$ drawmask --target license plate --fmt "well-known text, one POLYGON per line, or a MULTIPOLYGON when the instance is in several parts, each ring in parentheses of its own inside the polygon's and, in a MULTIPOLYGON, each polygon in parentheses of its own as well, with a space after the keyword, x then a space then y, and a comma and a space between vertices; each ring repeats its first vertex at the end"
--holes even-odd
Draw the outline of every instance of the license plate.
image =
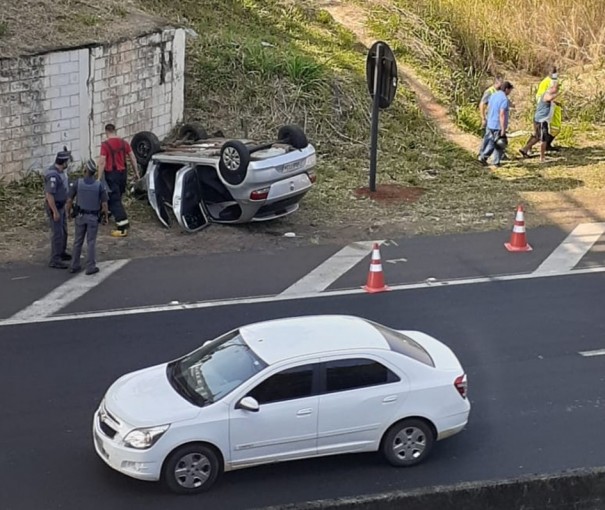
POLYGON ((293 162, 288 164, 285 164, 283 168, 284 173, 294 171, 299 169, 303 167, 304 161, 300 160, 300 161, 293 162))

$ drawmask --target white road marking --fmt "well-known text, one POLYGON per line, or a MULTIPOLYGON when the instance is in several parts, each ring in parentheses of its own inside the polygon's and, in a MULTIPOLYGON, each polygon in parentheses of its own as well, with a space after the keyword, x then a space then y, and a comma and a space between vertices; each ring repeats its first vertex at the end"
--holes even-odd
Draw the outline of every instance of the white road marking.
POLYGON ((82 296, 90 290, 102 282, 112 274, 126 265, 130 261, 126 259, 124 260, 116 260, 98 263, 99 273, 92 275, 87 275, 83 272, 75 276, 64 283, 39 300, 36 301, 26 308, 18 312, 7 320, 17 323, 38 322, 54 314, 82 296))
POLYGON ((588 357, 601 356, 605 355, 605 349, 601 349, 599 350, 587 351, 579 352, 579 354, 585 357, 588 357))
POLYGON ((280 296, 297 296, 311 293, 324 291, 339 278, 352 268, 371 253, 374 243, 380 244, 384 241, 364 241, 350 244, 342 249, 295 283, 283 291, 280 296))
MULTIPOLYGON (((192 310, 224 306, 252 304, 286 301, 293 301, 301 299, 317 299, 360 294, 366 294, 369 299, 374 299, 381 294, 368 294, 361 288, 348 289, 324 292, 316 292, 292 296, 285 295, 265 296, 185 303, 174 305, 162 305, 123 309, 56 315, 44 317, 37 317, 27 320, 16 320, 12 318, 0 321, 0 326, 16 325, 30 323, 50 322, 109 317, 192 310)), ((453 280, 440 280, 423 283, 396 285, 391 286, 390 296, 395 291, 436 288, 452 286, 511 281, 588 274, 605 272, 605 267, 593 267, 577 270, 537 274, 531 273, 453 280)))
POLYGON ((407 259, 402 257, 403 258, 391 259, 385 261, 388 263, 390 263, 395 264, 399 262, 407 262, 407 259))
POLYGON ((559 272, 572 269, 579 263, 582 258, 592 247, 605 232, 605 223, 585 223, 577 226, 568 236, 544 261, 535 271, 535 273, 559 272))

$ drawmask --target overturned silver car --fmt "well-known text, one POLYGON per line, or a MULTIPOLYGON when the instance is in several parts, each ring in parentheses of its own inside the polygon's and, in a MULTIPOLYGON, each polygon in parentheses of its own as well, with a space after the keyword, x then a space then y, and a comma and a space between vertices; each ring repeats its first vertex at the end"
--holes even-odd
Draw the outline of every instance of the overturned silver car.
POLYGON ((131 145, 144 174, 144 184, 148 200, 163 225, 170 226, 171 220, 168 210, 172 211, 178 223, 185 231, 196 232, 211 223, 242 223, 271 220, 293 213, 299 208, 299 202, 315 183, 316 152, 302 129, 295 125, 282 126, 279 130, 275 141, 262 143, 246 139, 226 139, 220 133, 210 138, 198 124, 187 124, 182 127, 175 142, 162 144, 152 132, 139 132, 132 138, 131 145))

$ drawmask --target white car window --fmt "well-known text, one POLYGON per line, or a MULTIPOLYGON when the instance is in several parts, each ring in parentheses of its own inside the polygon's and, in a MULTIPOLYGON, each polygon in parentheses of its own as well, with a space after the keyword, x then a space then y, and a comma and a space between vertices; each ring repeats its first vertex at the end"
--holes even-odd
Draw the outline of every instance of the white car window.
POLYGON ((248 395, 256 399, 260 405, 275 402, 307 397, 313 395, 313 383, 314 365, 304 365, 304 366, 288 369, 273 375, 255 387, 248 395))
POLYGON ((391 350, 425 364, 433 367, 435 366, 434 362, 429 353, 417 342, 400 332, 379 324, 366 320, 369 323, 379 331, 388 343, 391 350))
POLYGON ((330 361, 323 364, 325 371, 325 392, 329 393, 385 384, 399 381, 401 379, 396 374, 380 363, 373 360, 360 358, 358 359, 347 359, 330 361))

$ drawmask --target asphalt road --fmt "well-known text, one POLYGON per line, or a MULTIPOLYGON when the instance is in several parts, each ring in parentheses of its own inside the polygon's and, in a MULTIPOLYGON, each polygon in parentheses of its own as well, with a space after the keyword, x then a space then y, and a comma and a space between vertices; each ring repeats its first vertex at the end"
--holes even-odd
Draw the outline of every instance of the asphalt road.
MULTIPOLYGON (((135 259, 77 300, 68 303, 61 310, 62 314, 167 304, 176 300, 181 303, 279 294, 339 251, 343 247, 336 244, 293 248, 199 255, 135 259)), ((511 236, 509 231, 458 234, 390 240, 380 248, 386 282, 391 285, 421 282, 429 278, 443 280, 533 272, 564 239, 568 233, 552 227, 543 227, 532 230, 529 238, 534 250, 527 253, 509 253, 502 244, 511 236)), ((51 270, 46 267, 21 264, 13 264, 0 268, 0 320, 8 318, 61 285, 73 280, 73 276, 64 271, 51 270)), ((328 290, 358 288, 366 283, 371 253, 370 248, 357 264, 334 281, 330 280, 328 290)), ((587 254, 584 266, 605 265, 605 252, 596 250, 587 254)))
POLYGON ((225 510, 254 508, 324 498, 332 498, 458 482, 511 477, 523 474, 551 473, 570 468, 605 465, 605 444, 601 438, 605 427, 605 356, 584 358, 577 351, 605 348, 605 323, 602 319, 604 273, 538 279, 400 291, 374 295, 363 294, 130 316, 0 327, 0 404, 0 506, 1 510, 64 509, 158 510, 204 508, 225 510), (239 325, 263 319, 317 313, 348 313, 363 316, 399 328, 418 328, 438 337, 454 349, 468 373, 473 410, 466 431, 437 445, 431 458, 423 465, 403 470, 387 466, 377 455, 354 455, 260 467, 227 474, 211 493, 190 498, 166 494, 159 485, 133 480, 112 471, 94 454, 90 429, 92 413, 109 384, 121 374, 170 359, 197 347, 200 342, 239 325))

